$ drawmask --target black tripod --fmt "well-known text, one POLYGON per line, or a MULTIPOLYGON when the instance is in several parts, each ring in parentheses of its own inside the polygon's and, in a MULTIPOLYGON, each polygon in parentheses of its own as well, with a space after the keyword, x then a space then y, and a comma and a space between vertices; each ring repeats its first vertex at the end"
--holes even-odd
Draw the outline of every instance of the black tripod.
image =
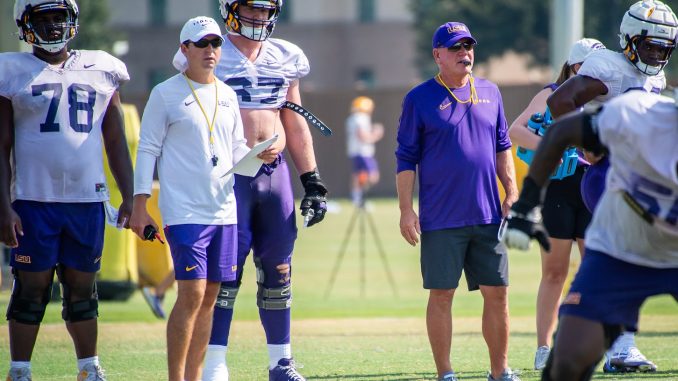
POLYGON ((395 284, 377 229, 371 214, 366 208, 365 204, 365 199, 363 199, 359 206, 354 206, 354 212, 351 218, 332 271, 328 285, 324 296, 328 298, 333 286, 343 258, 355 226, 358 225, 359 237, 360 280, 360 293, 363 298, 365 295, 366 271, 365 267, 366 255, 365 249, 366 233, 366 221, 369 226, 377 248, 386 274, 392 290, 395 296, 398 296, 395 284))

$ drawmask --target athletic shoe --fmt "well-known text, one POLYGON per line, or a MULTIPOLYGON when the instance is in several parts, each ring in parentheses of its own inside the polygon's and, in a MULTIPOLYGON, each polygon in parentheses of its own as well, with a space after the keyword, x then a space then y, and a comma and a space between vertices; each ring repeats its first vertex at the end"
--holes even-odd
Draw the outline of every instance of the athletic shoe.
POLYGON ((290 358, 291 359, 283 359, 279 360, 278 365, 274 368, 269 370, 269 381, 307 381, 296 369, 294 360, 290 358))
POLYGON ((7 376, 6 381, 32 381, 31 371, 30 368, 10 368, 7 376))
POLYGON ((641 353, 637 347, 631 346, 632 347, 624 348, 618 352, 606 351, 606 359, 603 368, 604 372, 609 373, 642 372, 655 372, 658 368, 653 362, 649 360, 641 353))
POLYGON ((539 346, 535 354, 534 367, 535 370, 542 370, 545 368, 550 352, 550 348, 547 346, 539 346))
POLYGON ((499 379, 496 379, 492 377, 491 372, 488 376, 487 381, 521 381, 519 377, 509 369, 507 367, 502 374, 499 379))
POLYGON ((165 313, 162 306, 162 299, 157 296, 152 292, 150 287, 142 287, 142 293, 145 300, 151 309, 155 316, 161 319, 165 319, 165 313))
POLYGON ((90 364, 85 365, 79 373, 77 377, 77 381, 107 381, 104 374, 104 370, 98 365, 92 363, 88 363, 90 364))
POLYGON ((439 381, 458 381, 458 380, 455 373, 452 370, 451 372, 445 373, 442 377, 437 380, 439 381))

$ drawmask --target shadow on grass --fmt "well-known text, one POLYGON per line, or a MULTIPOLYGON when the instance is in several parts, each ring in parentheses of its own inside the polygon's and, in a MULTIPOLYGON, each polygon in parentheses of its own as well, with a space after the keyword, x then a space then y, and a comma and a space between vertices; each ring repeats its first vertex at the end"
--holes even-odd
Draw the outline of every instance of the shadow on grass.
MULTIPOLYGON (((436 380, 435 374, 428 372, 415 372, 413 373, 389 373, 367 374, 353 374, 331 375, 319 375, 311 377, 314 380, 341 380, 364 381, 415 381, 436 380)), ((460 379, 467 380, 487 380, 487 372, 458 372, 457 375, 460 379)))

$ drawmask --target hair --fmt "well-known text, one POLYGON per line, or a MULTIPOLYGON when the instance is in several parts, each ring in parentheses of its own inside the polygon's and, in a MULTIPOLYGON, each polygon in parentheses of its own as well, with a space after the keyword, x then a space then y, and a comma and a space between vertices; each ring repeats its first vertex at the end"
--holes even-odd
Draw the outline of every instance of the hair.
POLYGON ((572 76, 574 75, 572 68, 573 65, 569 65, 566 61, 562 67, 560 72, 557 78, 555 84, 560 85, 563 83, 572 76))

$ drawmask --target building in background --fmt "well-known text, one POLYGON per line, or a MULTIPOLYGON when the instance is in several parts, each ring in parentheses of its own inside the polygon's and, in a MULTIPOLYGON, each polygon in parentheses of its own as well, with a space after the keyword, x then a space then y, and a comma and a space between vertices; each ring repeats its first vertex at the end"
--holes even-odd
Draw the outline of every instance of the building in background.
MULTIPOLYGON (((350 167, 346 165, 344 123, 352 99, 359 95, 367 95, 376 102, 374 118, 385 123, 385 136, 376 146, 376 156, 382 169, 382 180, 373 189, 374 194, 380 196, 395 196, 394 174, 395 164, 393 153, 402 97, 415 84, 421 81, 417 67, 415 39, 416 26, 409 8, 409 0, 285 0, 283 10, 273 36, 291 41, 303 48, 311 64, 311 73, 301 81, 302 98, 305 105, 325 122, 335 133, 330 139, 314 134, 318 162, 323 173, 332 173, 325 179, 333 197, 348 197, 349 191, 350 167)), ((134 104, 143 111, 150 89, 176 73, 170 62, 178 47, 176 37, 186 20, 197 15, 206 15, 222 21, 217 0, 107 0, 110 26, 127 39, 118 45, 131 76, 131 81, 121 88, 123 102, 134 104)), ((525 107, 532 95, 545 83, 550 81, 548 69, 529 67, 527 57, 509 53, 490 59, 489 63, 476 65, 475 73, 499 84, 504 98, 507 117, 510 121, 525 107)), ((0 0, 0 51, 30 50, 29 46, 18 42, 12 15, 13 0, 0 0)))
MULTIPOLYGON (((414 34, 407 0, 285 0, 282 13, 273 36, 292 41, 305 51, 311 63, 311 72, 302 82, 302 92, 324 91, 328 89, 347 90, 385 88, 407 88, 418 81, 415 59, 414 34)), ((113 27, 127 34, 130 49, 124 59, 134 80, 122 91, 136 103, 148 93, 153 86, 176 72, 170 62, 177 46, 176 36, 186 19, 199 15, 206 15, 221 21, 217 0, 108 0, 110 12, 110 21, 113 27)))

